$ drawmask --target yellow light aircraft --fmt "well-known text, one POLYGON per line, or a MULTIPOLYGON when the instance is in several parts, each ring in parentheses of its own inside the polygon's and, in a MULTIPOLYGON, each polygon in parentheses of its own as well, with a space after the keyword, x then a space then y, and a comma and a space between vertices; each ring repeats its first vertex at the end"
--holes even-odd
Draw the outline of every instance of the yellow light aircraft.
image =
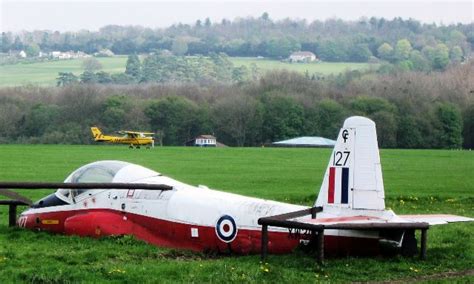
POLYGON ((100 142, 105 142, 119 144, 128 144, 130 148, 136 147, 138 150, 140 147, 140 145, 145 145, 147 149, 154 146, 154 138, 151 136, 155 133, 146 132, 124 131, 118 131, 118 133, 124 135, 120 137, 118 136, 113 136, 105 135, 101 132, 99 128, 95 127, 90 127, 95 141, 100 142))

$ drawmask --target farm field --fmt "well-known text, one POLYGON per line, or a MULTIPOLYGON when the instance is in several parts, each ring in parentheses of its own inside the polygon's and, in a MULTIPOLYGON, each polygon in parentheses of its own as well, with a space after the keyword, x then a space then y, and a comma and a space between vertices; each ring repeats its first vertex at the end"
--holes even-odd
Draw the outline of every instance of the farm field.
MULTIPOLYGON (((64 60, 45 62, 26 64, 2 65, 0 67, 0 86, 11 86, 27 84, 49 85, 51 86, 56 84, 56 80, 59 72, 71 72, 77 75, 83 74, 82 59, 73 59, 71 60, 64 60)), ((102 71, 113 73, 117 73, 124 72, 127 58, 126 56, 115 56, 117 57, 103 58, 95 58, 101 63, 103 67, 102 71)))
POLYGON ((378 67, 377 64, 360 63, 350 62, 324 62, 302 63, 294 63, 284 62, 277 60, 252 58, 246 57, 232 57, 231 60, 235 66, 244 66, 249 67, 253 64, 255 64, 261 69, 265 71, 276 70, 286 70, 303 73, 308 72, 310 76, 315 73, 319 73, 324 75, 337 74, 349 70, 358 70, 378 67))
MULTIPOLYGON (((0 208, 0 282, 102 282, 106 281, 139 283, 144 282, 286 282, 307 281, 311 282, 400 281, 472 282, 474 262, 473 223, 460 223, 430 228, 428 238, 428 259, 424 261, 404 257, 382 258, 364 258, 348 257, 327 259, 324 266, 316 265, 312 255, 299 251, 283 256, 270 256, 266 263, 260 263, 258 255, 236 257, 209 255, 186 251, 158 248, 128 237, 103 239, 99 240, 31 232, 7 227, 7 208, 0 208)), ((136 163, 191 184, 203 184, 213 188, 235 193, 311 206, 316 196, 330 155, 331 149, 244 148, 200 148, 166 147, 149 150, 131 150, 122 146, 11 145, 0 145, 0 181, 62 181, 72 171, 83 164, 98 160, 115 159, 136 163)), ((468 151, 414 150, 381 150, 387 206, 399 213, 450 213, 474 217, 474 153, 468 151)), ((51 191, 22 191, 27 196, 37 200, 51 191)))
MULTIPOLYGON (((71 72, 78 76, 83 72, 82 65, 82 59, 74 59, 72 60, 66 60, 36 63, 26 64, 0 65, 0 86, 13 86, 27 84, 35 84, 49 86, 55 85, 59 72, 71 72)), ((320 73, 325 75, 332 74, 336 74, 346 70, 367 69, 371 65, 364 63, 330 63, 326 62, 316 63, 303 63, 293 64, 282 62, 275 60, 238 57, 229 57, 235 66, 245 66, 249 67, 253 63, 257 65, 261 70, 265 71, 286 69, 292 71, 305 73, 307 70, 309 74, 320 73)), ((97 58, 103 66, 102 71, 110 73, 117 73, 124 72, 127 59, 126 55, 107 58, 97 58)))

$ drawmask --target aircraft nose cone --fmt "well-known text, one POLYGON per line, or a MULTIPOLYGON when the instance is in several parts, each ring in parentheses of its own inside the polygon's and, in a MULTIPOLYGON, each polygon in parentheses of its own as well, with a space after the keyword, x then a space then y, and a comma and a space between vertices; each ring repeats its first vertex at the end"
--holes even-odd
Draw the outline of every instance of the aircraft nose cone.
POLYGON ((17 220, 17 226, 21 228, 33 228, 34 222, 32 222, 34 218, 33 217, 31 214, 28 214, 29 209, 28 209, 21 213, 21 214, 17 220))

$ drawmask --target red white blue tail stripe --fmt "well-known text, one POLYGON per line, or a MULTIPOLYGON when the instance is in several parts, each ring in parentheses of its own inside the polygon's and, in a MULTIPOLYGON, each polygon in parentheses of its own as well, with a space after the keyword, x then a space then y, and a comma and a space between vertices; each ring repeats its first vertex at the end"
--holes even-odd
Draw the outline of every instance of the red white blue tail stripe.
POLYGON ((329 170, 328 197, 328 204, 349 204, 349 167, 330 167, 329 170))

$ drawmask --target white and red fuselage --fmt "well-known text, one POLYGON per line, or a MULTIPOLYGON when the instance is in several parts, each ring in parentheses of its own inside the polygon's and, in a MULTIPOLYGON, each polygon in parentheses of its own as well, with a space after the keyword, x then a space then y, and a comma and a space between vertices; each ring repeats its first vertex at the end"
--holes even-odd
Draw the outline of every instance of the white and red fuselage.
MULTIPOLYGON (((132 235, 139 239, 159 246, 190 249, 197 251, 209 251, 230 252, 240 254, 259 253, 261 246, 261 227, 257 223, 259 218, 300 210, 307 207, 248 197, 209 189, 202 186, 197 187, 185 184, 140 166, 116 161, 103 161, 86 165, 67 177, 66 182, 91 180, 90 176, 97 177, 97 172, 120 167, 113 175, 111 182, 127 182, 165 184, 171 186, 172 190, 159 191, 137 190, 92 190, 82 191, 61 189, 21 214, 17 225, 26 228, 73 235, 96 237, 115 235, 132 235)), ((270 227, 269 236, 269 253, 289 253, 307 236, 284 229, 270 227)), ((356 242, 365 244, 377 242, 377 237, 370 232, 353 234, 347 232, 341 237, 337 231, 326 233, 326 250, 340 250, 344 244, 352 246, 356 242)))

